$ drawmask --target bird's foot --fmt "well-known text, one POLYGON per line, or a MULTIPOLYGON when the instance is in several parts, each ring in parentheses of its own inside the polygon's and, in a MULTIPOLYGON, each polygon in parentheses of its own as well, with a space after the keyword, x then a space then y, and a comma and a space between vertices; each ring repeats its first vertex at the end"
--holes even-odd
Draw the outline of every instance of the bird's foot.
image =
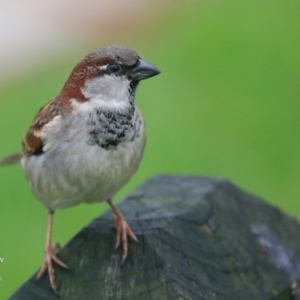
POLYGON ((118 211, 118 213, 114 215, 113 220, 115 226, 117 231, 115 247, 116 249, 122 244, 123 253, 122 258, 122 264, 123 264, 128 254, 128 240, 127 236, 128 236, 135 241, 138 242, 138 239, 129 226, 126 220, 122 214, 118 211))
POLYGON ((53 246, 50 245, 50 246, 46 248, 45 253, 44 260, 41 268, 37 276, 37 279, 41 278, 46 271, 47 269, 49 276, 50 284, 55 293, 57 293, 57 289, 55 279, 55 273, 53 265, 53 263, 55 263, 60 266, 64 268, 68 268, 68 266, 59 259, 57 258, 56 253, 57 253, 59 249, 59 245, 57 243, 53 246))

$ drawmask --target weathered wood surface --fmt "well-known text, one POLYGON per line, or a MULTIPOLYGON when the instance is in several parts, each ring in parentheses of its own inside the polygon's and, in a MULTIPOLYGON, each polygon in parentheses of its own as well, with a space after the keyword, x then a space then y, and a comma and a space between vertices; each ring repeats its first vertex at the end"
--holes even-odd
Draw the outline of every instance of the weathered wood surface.
MULTIPOLYGON (((114 251, 115 231, 112 224, 110 212, 98 218, 80 232, 60 251, 58 256, 73 269, 65 271, 56 266, 56 274, 59 291, 59 299, 102 300, 122 299, 131 300, 163 300, 167 299, 194 300, 236 300, 297 299, 297 281, 300 277, 300 224, 279 210, 265 203, 256 197, 242 191, 227 181, 201 177, 182 177, 160 176, 149 181, 126 199, 119 207, 139 239, 141 244, 130 242, 129 256, 121 268, 121 250, 114 251)), ((11 300, 27 300, 58 299, 49 286, 47 275, 36 282, 36 274, 11 296, 11 300)))

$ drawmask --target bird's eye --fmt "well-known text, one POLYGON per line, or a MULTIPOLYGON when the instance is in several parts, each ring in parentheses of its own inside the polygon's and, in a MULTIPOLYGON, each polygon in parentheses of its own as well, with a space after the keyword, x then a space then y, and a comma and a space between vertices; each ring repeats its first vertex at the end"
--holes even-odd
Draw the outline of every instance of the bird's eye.
POLYGON ((121 69, 119 65, 115 63, 112 63, 114 64, 110 64, 108 67, 108 70, 112 73, 118 73, 121 69))

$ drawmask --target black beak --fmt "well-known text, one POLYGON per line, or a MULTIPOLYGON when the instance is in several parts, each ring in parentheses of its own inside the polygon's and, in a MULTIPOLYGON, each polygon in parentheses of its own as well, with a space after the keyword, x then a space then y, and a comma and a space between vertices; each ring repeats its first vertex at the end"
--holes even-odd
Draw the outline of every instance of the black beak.
POLYGON ((129 74, 129 78, 133 81, 137 81, 149 78, 157 75, 161 73, 159 69, 158 69, 152 65, 141 59, 139 60, 139 64, 131 70, 129 74))

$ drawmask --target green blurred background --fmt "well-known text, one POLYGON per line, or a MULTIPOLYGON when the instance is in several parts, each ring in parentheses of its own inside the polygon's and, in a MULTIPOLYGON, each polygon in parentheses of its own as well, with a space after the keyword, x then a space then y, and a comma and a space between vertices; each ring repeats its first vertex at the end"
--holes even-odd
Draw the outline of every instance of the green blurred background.
MULTIPOLYGON (((116 197, 116 201, 123 198, 144 181, 158 173, 207 175, 229 179, 240 187, 263 198, 295 217, 300 218, 300 156, 299 128, 300 68, 300 2, 296 0, 285 2, 277 0, 215 1, 162 1, 141 15, 137 27, 133 24, 118 31, 124 25, 116 23, 115 34, 99 39, 95 30, 89 39, 73 51, 59 57, 49 66, 32 70, 25 76, 0 84, 0 128, 1 140, 0 157, 20 150, 20 140, 38 109, 47 101, 58 93, 74 65, 90 50, 108 44, 123 44, 137 50, 146 60, 163 70, 161 75, 141 83, 136 100, 146 120, 148 139, 145 155, 139 170, 132 180, 116 197)), ((6 299, 14 290, 40 267, 42 261, 46 227, 46 213, 44 207, 33 198, 20 165, 0 167, 0 257, 6 258, 0 266, 0 299, 6 299)), ((108 209, 106 204, 89 206, 84 205, 57 212, 55 217, 53 242, 59 241, 62 246, 77 232, 99 214, 108 209)))

